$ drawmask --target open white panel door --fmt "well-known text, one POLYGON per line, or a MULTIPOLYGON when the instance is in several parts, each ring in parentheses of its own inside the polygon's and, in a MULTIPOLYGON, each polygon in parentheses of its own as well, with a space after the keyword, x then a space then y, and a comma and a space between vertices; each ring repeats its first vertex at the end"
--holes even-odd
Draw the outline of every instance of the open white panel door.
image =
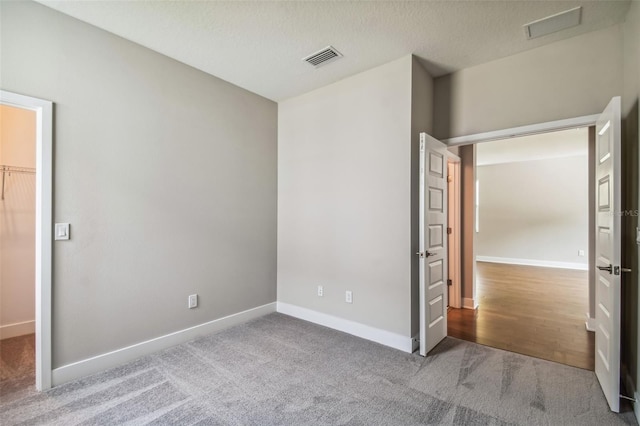
POLYGON ((446 313, 447 299, 447 237, 446 233, 447 219, 447 166, 446 145, 423 132, 420 137, 419 240, 419 286, 420 308, 420 353, 423 357, 440 342, 447 334, 447 317, 446 313))
POLYGON ((621 271, 620 265, 621 257, 621 220, 619 215, 621 207, 620 193, 621 165, 621 117, 620 97, 614 97, 596 122, 596 209, 596 259, 597 273, 595 301, 596 305, 595 354, 595 371, 605 396, 612 411, 619 412, 620 379, 620 343, 621 271))

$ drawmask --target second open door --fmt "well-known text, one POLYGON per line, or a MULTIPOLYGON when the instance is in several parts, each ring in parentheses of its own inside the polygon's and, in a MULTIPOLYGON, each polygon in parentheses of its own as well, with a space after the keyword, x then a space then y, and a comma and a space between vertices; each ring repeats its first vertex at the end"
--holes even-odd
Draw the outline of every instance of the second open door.
POLYGON ((447 335, 447 251, 447 166, 446 145, 425 133, 420 133, 419 239, 419 286, 420 308, 420 353, 423 357, 447 335))

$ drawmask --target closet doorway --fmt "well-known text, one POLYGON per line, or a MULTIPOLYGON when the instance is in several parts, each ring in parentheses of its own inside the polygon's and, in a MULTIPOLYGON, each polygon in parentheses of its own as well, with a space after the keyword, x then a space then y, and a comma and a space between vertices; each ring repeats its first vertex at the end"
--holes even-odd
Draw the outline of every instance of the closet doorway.
POLYGON ((0 105, 0 284, 0 397, 9 390, 13 391, 35 385, 35 232, 36 228, 35 211, 36 133, 36 112, 7 105, 0 105))
POLYGON ((0 91, 0 397, 7 391, 26 390, 43 390, 52 387, 51 350, 52 192, 52 102, 5 91, 0 91))

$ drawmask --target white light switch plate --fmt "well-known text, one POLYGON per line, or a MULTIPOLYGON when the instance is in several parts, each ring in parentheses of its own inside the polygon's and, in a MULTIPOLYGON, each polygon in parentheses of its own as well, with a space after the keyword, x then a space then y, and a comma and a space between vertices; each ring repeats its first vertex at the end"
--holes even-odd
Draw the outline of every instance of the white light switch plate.
POLYGON ((637 227, 636 230, 636 236, 637 244, 640 244, 640 227, 637 227))
POLYGON ((68 223, 56 223, 55 226, 54 235, 54 239, 57 240, 69 240, 70 238, 70 224, 68 223))

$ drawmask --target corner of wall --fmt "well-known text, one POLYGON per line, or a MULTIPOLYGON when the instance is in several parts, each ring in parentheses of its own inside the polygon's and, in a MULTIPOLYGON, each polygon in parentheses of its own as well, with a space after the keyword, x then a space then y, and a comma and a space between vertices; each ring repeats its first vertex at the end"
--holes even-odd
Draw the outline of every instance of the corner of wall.
MULTIPOLYGON (((411 62, 410 66, 411 78, 411 182, 411 253, 418 251, 418 215, 419 161, 419 134, 422 132, 433 133, 433 107, 434 103, 433 88, 433 79, 429 72, 425 69, 415 55, 411 55, 411 62)), ((419 334, 419 280, 418 271, 419 267, 417 258, 412 257, 411 262, 411 335, 419 334)))

